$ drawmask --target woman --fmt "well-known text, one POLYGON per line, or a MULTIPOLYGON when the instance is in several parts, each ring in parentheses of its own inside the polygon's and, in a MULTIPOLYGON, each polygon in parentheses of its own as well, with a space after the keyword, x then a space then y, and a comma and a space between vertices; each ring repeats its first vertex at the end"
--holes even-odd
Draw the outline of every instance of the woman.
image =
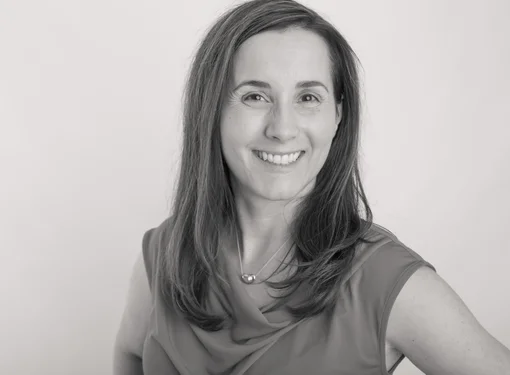
POLYGON ((143 254, 136 264, 125 311, 115 346, 115 373, 119 374, 390 374, 405 356, 427 374, 510 374, 510 352, 483 329, 450 287, 436 274, 432 266, 398 240, 393 234, 372 223, 372 217, 358 173, 359 97, 355 54, 335 28, 310 9, 290 0, 256 0, 239 5, 219 19, 203 40, 192 66, 188 82, 184 112, 184 144, 179 182, 172 216, 143 235, 143 254))

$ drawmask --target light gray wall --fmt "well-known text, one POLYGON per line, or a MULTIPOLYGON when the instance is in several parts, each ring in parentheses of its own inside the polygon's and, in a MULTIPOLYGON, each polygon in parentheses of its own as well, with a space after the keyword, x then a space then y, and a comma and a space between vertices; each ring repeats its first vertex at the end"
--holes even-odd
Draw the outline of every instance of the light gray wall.
MULTIPOLYGON (((122 310, 132 263, 141 249, 142 232, 159 224, 168 214, 179 156, 181 93, 190 58, 205 28, 233 2, 224 0, 195 1, 3 0, 0 4, 0 246, 0 279, 2 307, 0 311, 0 374, 108 374, 111 370, 111 349, 122 310)), ((304 1, 332 21, 349 40, 364 65, 365 108, 362 157, 364 180, 377 222, 392 230, 409 246, 429 260, 462 297, 483 325, 504 344, 510 347, 510 272, 510 236, 510 161, 509 98, 510 76, 510 2, 503 0, 390 0, 310 0, 304 1)), ((395 374, 420 374, 406 361, 395 374)))

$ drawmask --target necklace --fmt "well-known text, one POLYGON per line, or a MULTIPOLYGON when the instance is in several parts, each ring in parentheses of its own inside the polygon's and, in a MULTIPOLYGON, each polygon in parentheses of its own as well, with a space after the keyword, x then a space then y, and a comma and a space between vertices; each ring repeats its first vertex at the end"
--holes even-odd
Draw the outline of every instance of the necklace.
POLYGON ((244 273, 241 256, 238 236, 236 236, 237 240, 238 255, 239 255, 241 274, 241 280, 246 284, 252 284, 256 279, 256 278, 259 274, 269 263, 278 253, 288 241, 290 239, 288 238, 263 266, 259 270, 257 273, 253 274, 248 273, 244 273))

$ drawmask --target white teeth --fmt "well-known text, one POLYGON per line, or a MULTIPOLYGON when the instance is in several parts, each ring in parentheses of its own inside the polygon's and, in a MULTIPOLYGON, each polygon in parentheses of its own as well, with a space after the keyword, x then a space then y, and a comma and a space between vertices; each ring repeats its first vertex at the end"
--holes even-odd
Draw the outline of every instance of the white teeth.
POLYGON ((261 151, 257 151, 256 153, 259 158, 265 161, 268 161, 274 164, 283 165, 287 165, 292 163, 296 161, 299 157, 301 153, 302 152, 296 152, 292 154, 278 155, 269 154, 265 152, 261 151))

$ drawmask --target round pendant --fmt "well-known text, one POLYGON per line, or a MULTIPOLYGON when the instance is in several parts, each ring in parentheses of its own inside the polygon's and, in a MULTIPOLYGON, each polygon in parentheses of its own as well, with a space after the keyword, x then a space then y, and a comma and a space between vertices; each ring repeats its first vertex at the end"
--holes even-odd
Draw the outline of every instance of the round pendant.
POLYGON ((241 279, 245 284, 252 284, 255 280, 256 276, 252 274, 248 274, 244 273, 246 274, 242 274, 241 279))

